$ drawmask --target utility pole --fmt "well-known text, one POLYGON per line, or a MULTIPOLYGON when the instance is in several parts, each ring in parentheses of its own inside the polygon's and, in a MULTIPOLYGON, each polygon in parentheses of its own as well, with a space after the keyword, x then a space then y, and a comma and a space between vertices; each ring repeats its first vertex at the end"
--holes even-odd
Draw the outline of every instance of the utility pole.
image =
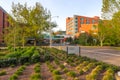
POLYGON ((49 39, 50 43, 49 41, 50 45, 50 49, 52 45, 52 36, 51 32, 52 32, 51 19, 57 17, 58 18, 60 16, 52 16, 54 17, 50 17, 50 22, 49 26, 50 26, 49 30, 50 40, 49 39))

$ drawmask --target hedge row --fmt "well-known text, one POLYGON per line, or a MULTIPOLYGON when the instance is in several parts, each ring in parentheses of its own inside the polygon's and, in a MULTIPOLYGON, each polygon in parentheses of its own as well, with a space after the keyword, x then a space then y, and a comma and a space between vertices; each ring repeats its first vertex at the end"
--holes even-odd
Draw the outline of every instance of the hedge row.
POLYGON ((5 67, 13 65, 22 65, 26 63, 35 63, 40 61, 40 55, 37 49, 33 47, 30 48, 20 49, 19 49, 14 52, 7 55, 6 55, 4 59, 0 59, 0 67, 5 67))

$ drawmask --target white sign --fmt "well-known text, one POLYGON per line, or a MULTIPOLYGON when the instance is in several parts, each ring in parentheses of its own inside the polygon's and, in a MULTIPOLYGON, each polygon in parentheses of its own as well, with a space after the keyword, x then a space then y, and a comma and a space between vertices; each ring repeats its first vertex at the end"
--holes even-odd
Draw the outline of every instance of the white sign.
POLYGON ((78 46, 69 46, 67 48, 68 50, 68 54, 79 54, 80 52, 80 47, 78 46))
POLYGON ((116 72, 118 73, 118 76, 120 76, 120 71, 116 72))

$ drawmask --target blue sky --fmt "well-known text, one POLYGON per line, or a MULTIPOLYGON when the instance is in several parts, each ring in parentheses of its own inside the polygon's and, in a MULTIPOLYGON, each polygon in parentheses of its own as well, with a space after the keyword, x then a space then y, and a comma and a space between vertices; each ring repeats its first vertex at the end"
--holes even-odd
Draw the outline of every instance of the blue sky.
POLYGON ((60 16, 58 17, 60 18, 53 17, 52 20, 52 21, 56 21, 58 25, 56 29, 54 29, 55 31, 58 30, 66 30, 66 17, 72 17, 74 15, 88 16, 90 17, 99 16, 99 17, 101 16, 102 0, 0 0, 0 6, 4 8, 9 14, 11 10, 11 8, 12 2, 16 3, 20 2, 18 3, 24 4, 26 1, 28 5, 31 6, 35 5, 36 2, 40 2, 44 8, 46 8, 51 11, 52 16, 60 16))

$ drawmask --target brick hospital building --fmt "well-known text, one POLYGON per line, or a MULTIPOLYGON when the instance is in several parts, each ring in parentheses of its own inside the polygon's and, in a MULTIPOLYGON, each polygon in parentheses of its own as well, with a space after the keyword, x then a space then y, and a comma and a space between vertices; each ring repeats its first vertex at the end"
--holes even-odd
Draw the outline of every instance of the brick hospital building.
POLYGON ((72 17, 67 17, 66 20, 66 35, 69 35, 75 37, 75 36, 77 37, 82 33, 86 33, 84 32, 89 33, 91 32, 89 31, 92 31, 97 32, 98 28, 95 26, 98 25, 100 18, 98 16, 90 17, 75 15, 72 17))
POLYGON ((3 37, 4 33, 4 28, 8 27, 9 25, 8 20, 7 22, 8 15, 7 17, 7 13, 0 5, 0 44, 3 43, 4 43, 4 35, 3 37))

